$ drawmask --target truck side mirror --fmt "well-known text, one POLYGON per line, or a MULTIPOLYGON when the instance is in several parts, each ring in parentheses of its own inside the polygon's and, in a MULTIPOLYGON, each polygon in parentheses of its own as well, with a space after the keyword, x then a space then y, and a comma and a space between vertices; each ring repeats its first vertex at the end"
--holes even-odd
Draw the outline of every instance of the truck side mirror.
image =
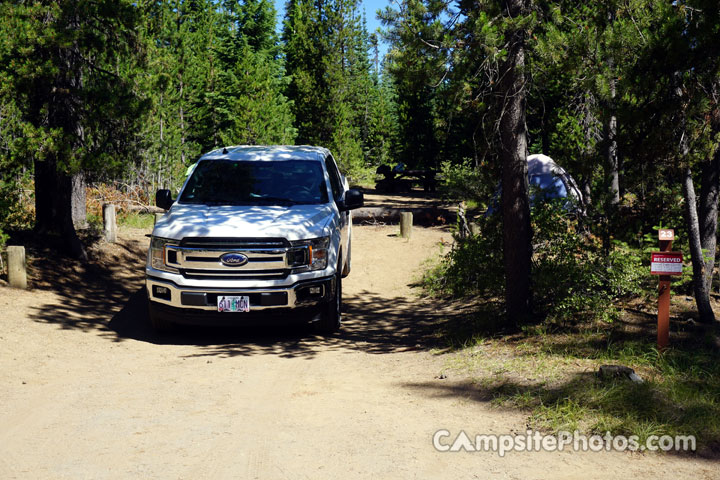
POLYGON ((360 190, 356 189, 350 189, 346 191, 346 192, 343 200, 337 202, 339 210, 342 212, 351 210, 359 208, 364 205, 364 198, 363 194, 360 190))
POLYGON ((169 210, 173 203, 172 196, 170 190, 164 189, 160 189, 156 192, 156 196, 155 198, 156 202, 156 206, 165 210, 169 210))

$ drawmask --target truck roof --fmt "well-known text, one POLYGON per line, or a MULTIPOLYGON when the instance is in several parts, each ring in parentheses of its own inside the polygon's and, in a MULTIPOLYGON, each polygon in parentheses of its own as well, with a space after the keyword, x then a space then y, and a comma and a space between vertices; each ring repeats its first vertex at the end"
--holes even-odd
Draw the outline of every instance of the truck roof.
POLYGON ((257 161, 300 160, 320 160, 330 153, 326 148, 314 146, 249 146, 245 146, 229 146, 217 149, 202 155, 199 160, 225 159, 234 160, 257 161))

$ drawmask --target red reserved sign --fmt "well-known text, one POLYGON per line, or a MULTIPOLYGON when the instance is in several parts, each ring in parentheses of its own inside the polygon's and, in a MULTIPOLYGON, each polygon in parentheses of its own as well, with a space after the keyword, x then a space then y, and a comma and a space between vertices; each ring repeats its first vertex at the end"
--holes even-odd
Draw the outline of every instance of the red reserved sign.
POLYGON ((682 252, 651 252, 651 274, 656 275, 681 275, 683 267, 683 257, 682 252))

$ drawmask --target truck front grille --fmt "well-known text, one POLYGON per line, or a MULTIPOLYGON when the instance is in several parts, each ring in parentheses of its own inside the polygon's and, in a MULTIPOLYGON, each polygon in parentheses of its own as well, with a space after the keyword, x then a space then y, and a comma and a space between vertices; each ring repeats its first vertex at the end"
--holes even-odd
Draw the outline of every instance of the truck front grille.
POLYGON ((185 237, 180 243, 180 247, 185 247, 192 248, 196 247, 201 248, 215 248, 219 249, 230 248, 286 248, 291 245, 285 238, 259 238, 245 237, 241 238, 229 237, 185 237))
POLYGON ((186 278, 193 279, 214 279, 218 280, 247 279, 264 279, 268 280, 275 279, 284 279, 289 275, 290 269, 274 270, 256 270, 238 271, 218 270, 180 269, 180 273, 186 278))
POLYGON ((166 246, 165 257, 167 265, 177 268, 185 278, 194 279, 214 279, 218 280, 237 279, 261 279, 266 280, 287 278, 291 271, 288 259, 289 242, 282 238, 270 238, 266 239, 248 238, 187 237, 181 241, 179 246, 166 246), (241 265, 226 265, 221 261, 221 257, 226 254, 240 254, 247 258, 247 262, 241 265))

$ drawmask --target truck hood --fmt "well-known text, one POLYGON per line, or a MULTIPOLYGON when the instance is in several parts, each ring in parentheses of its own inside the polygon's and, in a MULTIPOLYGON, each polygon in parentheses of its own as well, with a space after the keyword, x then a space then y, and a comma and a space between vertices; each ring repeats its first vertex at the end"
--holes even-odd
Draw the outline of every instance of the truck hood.
POLYGON ((333 217, 333 208, 330 204, 320 205, 268 206, 216 206, 175 204, 157 223, 153 231, 154 236, 178 240, 187 237, 280 237, 293 241, 320 237, 326 235, 326 227, 333 217))

